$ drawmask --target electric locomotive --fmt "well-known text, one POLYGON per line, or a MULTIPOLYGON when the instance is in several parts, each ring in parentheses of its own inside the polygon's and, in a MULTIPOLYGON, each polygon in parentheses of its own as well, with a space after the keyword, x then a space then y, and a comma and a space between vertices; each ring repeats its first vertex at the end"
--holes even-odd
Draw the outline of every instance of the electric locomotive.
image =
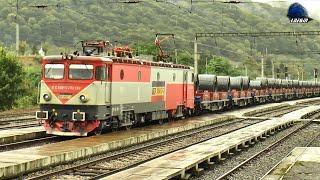
POLYGON ((42 77, 39 87, 39 98, 40 110, 36 114, 36 118, 43 121, 47 134, 51 134, 67 136, 86 136, 90 133, 99 134, 105 129, 117 129, 123 127, 128 129, 133 125, 154 121, 162 122, 168 119, 183 117, 209 111, 213 111, 259 103, 272 102, 318 96, 320 95, 320 82, 266 78, 258 78, 252 81, 247 76, 232 77, 207 74, 200 74, 195 77, 193 68, 188 66, 169 63, 148 61, 134 57, 130 48, 126 47, 106 48, 110 43, 103 41, 82 41, 82 56, 76 51, 71 55, 47 56, 42 58, 42 77), (112 56, 108 51, 112 52, 112 56))
POLYGON ((192 67, 187 66, 161 62, 155 62, 134 58, 131 49, 126 47, 121 47, 113 48, 113 56, 103 55, 107 50, 107 42, 103 41, 82 41, 83 52, 83 56, 76 52, 72 55, 48 56, 43 57, 42 62, 42 78, 39 87, 39 98, 40 110, 36 114, 37 119, 43 120, 45 128, 48 134, 71 136, 86 136, 90 133, 99 133, 106 128, 116 129, 122 127, 130 128, 133 125, 147 121, 162 121, 169 118, 180 117, 190 114, 194 111, 194 73, 192 67))

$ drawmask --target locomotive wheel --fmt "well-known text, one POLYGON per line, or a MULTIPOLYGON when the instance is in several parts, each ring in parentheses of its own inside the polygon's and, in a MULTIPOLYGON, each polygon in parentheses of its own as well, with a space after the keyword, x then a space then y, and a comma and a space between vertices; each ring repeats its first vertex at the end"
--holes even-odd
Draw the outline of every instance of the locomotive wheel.
POLYGON ((95 129, 94 134, 97 135, 101 135, 103 131, 105 128, 105 122, 101 121, 100 122, 99 126, 95 129))
POLYGON ((114 133, 114 131, 118 131, 119 127, 120 127, 120 123, 118 118, 116 117, 112 117, 112 120, 110 126, 111 124, 111 129, 114 133))
POLYGON ((100 128, 100 125, 94 132, 95 135, 101 135, 102 134, 102 130, 104 129, 100 128))
POLYGON ((130 130, 132 127, 132 125, 128 125, 124 127, 126 127, 126 130, 130 130))

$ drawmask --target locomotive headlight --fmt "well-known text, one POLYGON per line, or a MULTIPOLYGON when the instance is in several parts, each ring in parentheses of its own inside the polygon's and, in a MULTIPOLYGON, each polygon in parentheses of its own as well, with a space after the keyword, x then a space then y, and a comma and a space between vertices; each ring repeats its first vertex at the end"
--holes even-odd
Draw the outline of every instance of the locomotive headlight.
POLYGON ((81 102, 85 103, 86 102, 89 100, 85 95, 80 95, 80 97, 79 97, 81 102))
POLYGON ((43 95, 43 99, 46 101, 50 101, 51 99, 51 94, 49 93, 47 93, 43 95))

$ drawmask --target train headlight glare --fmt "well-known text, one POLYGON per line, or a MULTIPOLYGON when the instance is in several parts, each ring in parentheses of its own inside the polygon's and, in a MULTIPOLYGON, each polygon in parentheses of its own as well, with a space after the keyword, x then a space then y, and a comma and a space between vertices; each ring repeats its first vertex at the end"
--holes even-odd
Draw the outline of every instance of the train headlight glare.
POLYGON ((51 99, 51 95, 46 93, 46 94, 43 95, 43 99, 46 101, 50 101, 51 99))
POLYGON ((87 102, 88 100, 85 95, 80 95, 80 98, 81 102, 87 102))

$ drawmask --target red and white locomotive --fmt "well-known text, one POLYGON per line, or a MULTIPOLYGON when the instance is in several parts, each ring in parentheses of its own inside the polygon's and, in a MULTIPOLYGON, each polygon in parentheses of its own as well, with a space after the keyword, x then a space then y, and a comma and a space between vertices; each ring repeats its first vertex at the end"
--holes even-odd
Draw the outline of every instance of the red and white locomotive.
POLYGON ((91 132, 100 133, 102 129, 108 127, 112 128, 129 127, 135 124, 147 121, 160 120, 167 119, 171 117, 180 117, 192 112, 194 108, 194 75, 191 67, 169 63, 147 61, 145 60, 133 58, 132 53, 129 48, 113 48, 114 56, 100 56, 105 50, 106 42, 102 41, 87 41, 82 43, 84 56, 79 56, 77 52, 73 55, 47 56, 42 58, 42 78, 40 83, 39 98, 40 110, 36 115, 37 118, 45 121, 44 124, 47 134, 51 134, 73 136, 85 136, 91 132))
POLYGON ((47 56, 42 59, 42 79, 39 87, 39 98, 40 110, 36 114, 37 119, 44 120, 44 124, 47 134, 70 136, 85 136, 89 133, 100 133, 105 128, 116 129, 122 127, 128 128, 136 124, 153 121, 160 121, 200 113, 206 111, 212 111, 258 103, 271 102, 316 96, 320 95, 320 82, 276 79, 264 77, 251 81, 249 77, 239 76, 241 77, 218 76, 207 74, 200 74, 195 77, 193 67, 169 63, 155 62, 134 58, 130 49, 126 47, 113 49, 114 56, 104 55, 107 43, 103 41, 82 41, 83 55, 79 55, 76 51, 73 55, 47 56))

